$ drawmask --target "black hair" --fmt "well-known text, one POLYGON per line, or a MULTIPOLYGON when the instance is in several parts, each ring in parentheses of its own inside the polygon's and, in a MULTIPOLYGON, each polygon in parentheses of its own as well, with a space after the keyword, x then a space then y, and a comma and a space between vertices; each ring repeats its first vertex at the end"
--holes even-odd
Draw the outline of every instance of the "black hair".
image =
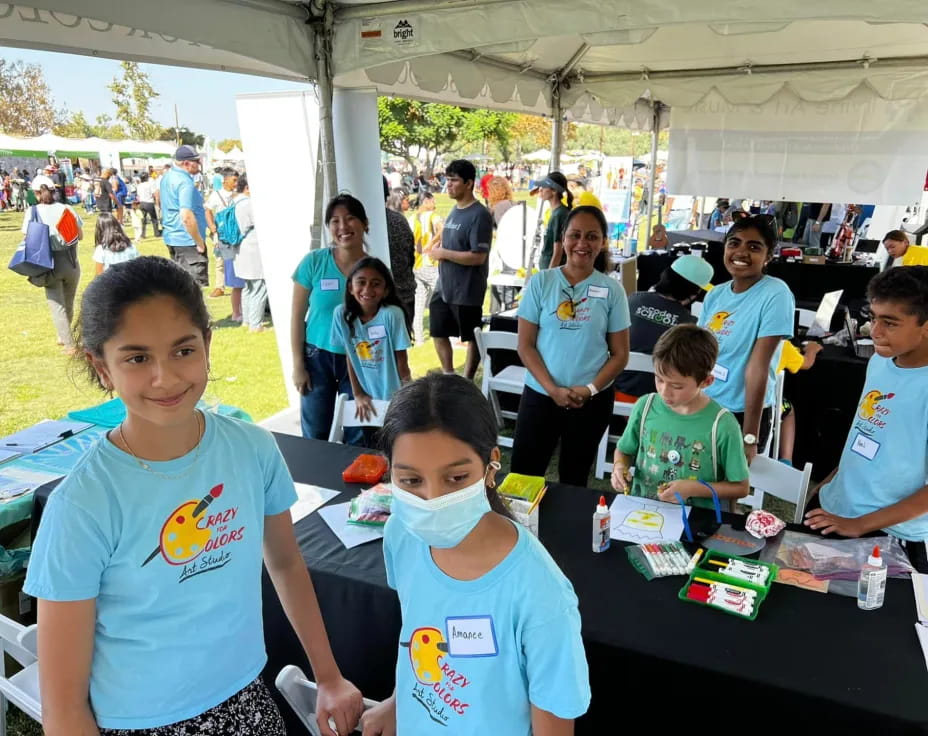
POLYGON ((563 240, 563 236, 566 232, 569 224, 577 215, 584 214, 590 214, 596 218, 600 226, 603 237, 603 246, 594 263, 594 269, 603 273, 609 269, 608 242, 608 223, 604 214, 600 208, 590 205, 583 205, 572 209, 565 220, 561 233, 555 235, 559 240, 563 240))
POLYGON ((670 267, 667 267, 661 274, 655 287, 655 291, 663 296, 671 298, 679 302, 683 302, 695 298, 703 290, 699 286, 690 281, 679 274, 670 267))
MULTIPOLYGON (((394 443, 403 434, 422 433, 438 430, 470 446, 486 466, 491 460, 491 452, 497 445, 497 423, 490 405, 473 382, 457 375, 433 372, 408 384, 395 393, 386 412, 381 430, 378 435, 380 448, 391 462, 394 443)), ((512 516, 494 488, 488 486, 486 492, 492 510, 508 518, 512 516)))
POLYGON ((121 252, 132 245, 131 241, 121 224, 113 214, 106 212, 100 212, 95 228, 95 245, 103 246, 103 249, 116 253, 121 252))
POLYGON ((382 183, 383 187, 384 199, 385 201, 390 195, 390 188, 389 183, 386 177, 382 175, 382 183))
POLYGON ((450 162, 445 169, 446 176, 458 176, 465 182, 476 182, 476 176, 477 174, 475 166, 470 161, 463 159, 457 159, 450 162))
POLYGON ((750 229, 757 230, 765 244, 768 252, 768 256, 772 256, 777 244, 777 233, 769 217, 762 215, 755 215, 741 218, 734 222, 727 231, 725 237, 726 242, 731 235, 750 229))
POLYGON ((434 195, 429 191, 420 191, 419 195, 419 202, 420 204, 425 201, 434 199, 434 195))
MULTIPOLYGON (((170 260, 156 256, 143 256, 126 262, 112 265, 89 283, 82 296, 80 313, 75 330, 75 344, 94 357, 103 358, 103 345, 119 330, 126 309, 141 301, 158 296, 171 296, 188 314, 193 324, 206 336, 210 329, 210 320, 201 289, 192 276, 170 260)), ((89 360, 78 354, 93 383, 106 389, 89 360)))
POLYGON ((888 232, 884 237, 882 241, 883 242, 890 240, 902 242, 909 243, 908 237, 904 231, 900 229, 895 229, 888 232))
POLYGON ((386 294, 380 305, 392 305, 403 309, 397 293, 391 272, 384 262, 375 257, 366 256, 356 262, 347 276, 344 303, 344 318, 352 335, 354 335, 354 323, 363 313, 360 305, 351 293, 350 285, 353 278, 359 271, 365 268, 370 268, 376 271, 384 280, 386 288, 386 294))
POLYGON ((903 306, 908 313, 914 314, 922 325, 928 320, 928 266, 903 266, 891 268, 873 277, 869 283, 867 291, 868 299, 872 302, 894 302, 903 306))
POLYGON ((546 177, 558 184, 562 189, 567 201, 566 207, 570 210, 573 206, 574 197, 567 186, 567 178, 559 171, 552 171, 546 177))
POLYGON ((139 174, 140 182, 144 183, 148 181, 149 177, 149 176, 148 172, 143 172, 139 174))
POLYGON ((331 199, 326 207, 324 215, 324 222, 327 227, 333 217, 335 209, 340 206, 345 207, 351 215, 362 221, 366 225, 368 225, 368 218, 364 207, 360 200, 349 194, 345 193, 340 193, 331 199))
POLYGON ((240 193, 244 192, 247 187, 248 189, 248 180, 246 174, 241 174, 238 178, 236 186, 236 192, 240 193))

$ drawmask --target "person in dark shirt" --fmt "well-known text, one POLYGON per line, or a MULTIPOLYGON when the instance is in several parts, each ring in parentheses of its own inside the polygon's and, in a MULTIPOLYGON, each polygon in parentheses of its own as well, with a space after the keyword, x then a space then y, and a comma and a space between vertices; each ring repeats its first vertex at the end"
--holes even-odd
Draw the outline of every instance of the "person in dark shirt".
POLYGON ((105 212, 109 213, 113 211, 115 204, 115 197, 109 179, 112 174, 112 169, 104 169, 93 181, 93 193, 95 201, 95 206, 98 212, 105 212))
MULTIPOLYGON (((629 297, 630 329, 630 351, 651 354, 657 341, 667 331, 678 324, 696 323, 697 319, 690 311, 690 306, 709 283, 713 275, 713 267, 701 257, 687 254, 676 259, 671 266, 663 271, 658 282, 651 291, 634 293, 629 297)), ((651 373, 625 370, 616 380, 615 387, 618 400, 632 403, 640 397, 655 390, 654 377, 651 373)))

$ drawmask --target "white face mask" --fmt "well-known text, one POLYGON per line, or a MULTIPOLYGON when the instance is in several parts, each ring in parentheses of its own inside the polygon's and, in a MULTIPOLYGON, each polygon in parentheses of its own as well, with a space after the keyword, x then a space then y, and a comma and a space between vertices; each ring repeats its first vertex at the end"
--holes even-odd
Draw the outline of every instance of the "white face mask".
POLYGON ((491 510, 485 487, 485 482, 482 478, 474 484, 458 491, 431 499, 423 499, 399 488, 395 484, 391 485, 394 499, 392 513, 410 533, 429 546, 439 548, 449 548, 457 546, 472 531, 483 516, 491 510))

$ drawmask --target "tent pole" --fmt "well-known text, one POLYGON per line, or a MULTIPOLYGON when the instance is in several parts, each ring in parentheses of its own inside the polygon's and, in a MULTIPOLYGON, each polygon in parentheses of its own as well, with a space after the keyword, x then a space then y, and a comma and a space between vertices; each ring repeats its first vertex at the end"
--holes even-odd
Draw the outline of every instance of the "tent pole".
POLYGON ((559 83, 556 79, 552 83, 552 133, 551 154, 549 166, 549 171, 559 170, 562 145, 563 121, 563 112, 561 106, 559 83))
POLYGON ((652 100, 652 114, 651 149, 650 172, 650 182, 648 192, 648 202, 646 226, 646 235, 643 245, 639 237, 639 250, 643 250, 647 248, 652 231, 652 218, 655 206, 658 198, 655 193, 658 139, 660 123, 660 102, 652 100))
POLYGON ((315 27, 315 54, 319 72, 317 84, 319 99, 322 180, 324 201, 328 201, 338 190, 332 107, 333 106, 332 33, 334 22, 334 16, 331 4, 327 3, 325 7, 323 23, 315 27))

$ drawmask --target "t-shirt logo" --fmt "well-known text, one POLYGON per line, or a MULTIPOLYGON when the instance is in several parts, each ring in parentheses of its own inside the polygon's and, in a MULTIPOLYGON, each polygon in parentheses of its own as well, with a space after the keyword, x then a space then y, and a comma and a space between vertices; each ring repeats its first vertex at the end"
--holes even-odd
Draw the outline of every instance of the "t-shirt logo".
POLYGON ((408 642, 401 642, 401 646, 408 647, 410 663, 417 682, 413 686, 411 697, 426 710, 431 720, 442 725, 449 725, 452 715, 463 716, 469 706, 465 689, 472 681, 448 662, 449 646, 442 631, 434 627, 421 627, 413 631, 408 642))
POLYGON ((207 510, 223 493, 223 483, 214 487, 200 500, 193 499, 182 503, 167 516, 160 532, 158 545, 144 561, 141 567, 148 565, 159 553, 169 565, 182 566, 179 582, 183 582, 194 575, 221 568, 231 560, 231 553, 224 547, 243 539, 245 526, 236 527, 235 521, 238 513, 238 507, 232 507, 207 514, 207 510))
POLYGON ((712 316, 707 325, 708 329, 717 335, 726 335, 730 334, 730 329, 735 323, 729 318, 734 314, 726 311, 719 311, 712 316))
POLYGON ((382 341, 378 340, 371 341, 365 340, 360 340, 355 345, 355 351, 363 367, 375 367, 383 360, 382 351, 379 347, 382 341))
POLYGON ((559 303, 557 308, 553 313, 561 323, 560 329, 579 329, 582 323, 590 320, 589 314, 590 310, 589 307, 580 306, 587 302, 587 297, 577 300, 574 299, 572 293, 566 289, 561 290, 566 298, 566 299, 559 303))
POLYGON ((866 434, 871 434, 876 429, 881 429, 885 427, 887 419, 892 410, 884 406, 882 402, 894 399, 895 393, 888 393, 884 394, 878 390, 870 390, 863 398, 859 406, 858 416, 861 421, 857 421, 858 428, 866 434))

